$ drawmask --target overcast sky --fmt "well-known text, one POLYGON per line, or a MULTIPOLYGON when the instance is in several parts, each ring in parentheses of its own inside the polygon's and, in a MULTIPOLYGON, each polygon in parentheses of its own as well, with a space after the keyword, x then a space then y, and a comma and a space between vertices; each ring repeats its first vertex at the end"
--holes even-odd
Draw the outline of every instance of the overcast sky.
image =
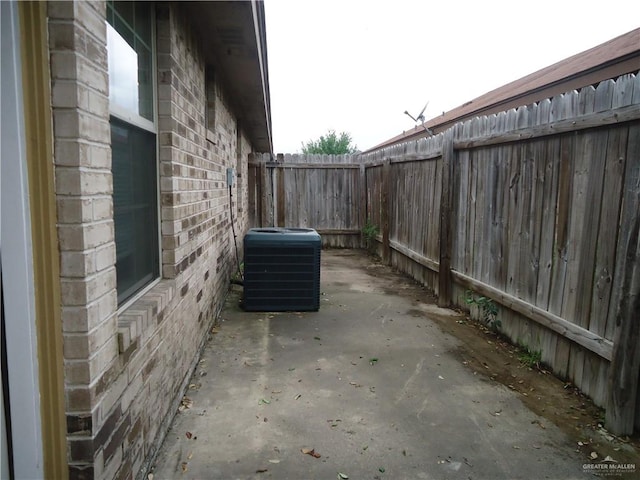
POLYGON ((317 138, 331 129, 349 132, 359 150, 365 150, 413 127, 415 123, 403 113, 406 109, 415 117, 429 100, 425 116, 429 119, 509 82, 640 27, 640 0, 622 0, 594 2, 567 0, 506 1, 488 0, 389 0, 385 1, 331 0, 265 0, 267 40, 274 148, 275 153, 294 153, 300 151, 302 142, 317 138))

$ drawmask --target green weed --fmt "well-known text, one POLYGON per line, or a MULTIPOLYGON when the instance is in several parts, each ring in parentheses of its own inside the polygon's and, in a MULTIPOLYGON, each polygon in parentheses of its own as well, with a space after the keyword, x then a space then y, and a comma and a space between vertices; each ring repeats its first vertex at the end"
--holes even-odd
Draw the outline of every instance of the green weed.
POLYGON ((535 368, 539 369, 541 364, 541 351, 537 350, 538 351, 533 351, 526 347, 522 347, 523 350, 518 356, 519 361, 524 365, 530 368, 535 368))
POLYGON ((372 249, 375 241, 379 233, 379 229, 377 225, 373 224, 368 218, 362 230, 362 233, 366 243, 367 249, 372 249))
POLYGON ((502 323, 497 319, 498 307, 492 299, 484 296, 477 296, 470 290, 466 290, 465 302, 469 305, 474 305, 479 308, 482 322, 491 330, 495 332, 499 332, 502 323))

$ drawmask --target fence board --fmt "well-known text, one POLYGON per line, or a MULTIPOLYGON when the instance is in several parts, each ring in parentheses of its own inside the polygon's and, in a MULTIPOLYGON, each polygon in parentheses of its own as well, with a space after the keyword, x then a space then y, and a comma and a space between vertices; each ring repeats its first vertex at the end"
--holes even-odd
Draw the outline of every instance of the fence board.
POLYGON ((469 173, 470 165, 468 152, 461 152, 457 159, 457 167, 454 171, 454 194, 453 213, 458 220, 458 231, 453 240, 452 268, 465 273, 469 273, 465 260, 465 247, 468 241, 469 227, 468 222, 469 210, 469 173))
POLYGON ((260 198, 259 189, 259 185, 257 173, 259 171, 259 167, 255 164, 249 163, 248 168, 248 191, 247 195, 248 213, 248 221, 250 226, 257 226, 260 224, 259 217, 259 213, 261 210, 258 199, 260 198))
POLYGON ((623 191, 623 200, 618 241, 618 253, 609 316, 615 326, 614 343, 615 347, 613 360, 610 369, 609 402, 607 413, 607 423, 623 433, 631 433, 630 423, 634 424, 640 412, 634 409, 640 402, 637 398, 640 373, 640 321, 640 264, 640 171, 640 123, 630 127, 623 191))
POLYGON ((438 299, 438 305, 441 307, 450 305, 452 297, 451 258, 451 239, 455 232, 453 231, 452 202, 453 193, 451 190, 452 170, 456 162, 455 152, 453 148, 453 143, 454 129, 448 130, 445 134, 447 141, 443 150, 443 157, 442 188, 440 200, 440 236, 439 240, 440 250, 439 260, 438 299))
MULTIPOLYGON (((596 239, 597 245, 594 272, 594 281, 591 299, 589 329, 601 335, 606 336, 607 321, 615 261, 618 220, 621 206, 621 197, 601 202, 601 211, 596 239)), ((603 192, 621 191, 622 182, 625 164, 624 152, 621 146, 626 146, 629 132, 628 127, 620 127, 610 132, 608 146, 605 160, 603 192)))
POLYGON ((477 233, 476 224, 477 224, 476 217, 478 198, 477 200, 478 185, 477 187, 478 175, 478 163, 471 155, 469 151, 464 151, 459 153, 464 155, 468 158, 469 166, 469 194, 467 206, 468 208, 468 216, 467 227, 468 233, 465 238, 466 242, 464 250, 465 260, 465 273, 475 277, 476 273, 474 263, 474 259, 478 257, 475 253, 477 233))
MULTIPOLYGON (((540 220, 540 248, 538 260, 539 268, 536 289, 536 305, 548 310, 549 304, 551 281, 551 275, 553 263, 553 244, 555 229, 556 203, 558 192, 558 174, 560 162, 560 139, 552 138, 547 142, 538 142, 538 153, 541 157, 539 162, 540 166, 544 166, 544 170, 538 170, 538 174, 542 176, 542 205, 540 209, 542 216, 540 220)), ((546 100, 539 105, 537 121, 548 122, 550 111, 550 101, 546 100)))
MULTIPOLYGON (((538 170, 538 174, 542 176, 542 204, 539 208, 542 216, 540 220, 540 242, 538 262, 539 267, 537 280, 535 304, 545 310, 549 310, 549 303, 551 291, 551 277, 554 260, 554 248, 556 205, 558 194, 558 180, 560 161, 560 139, 551 137, 548 142, 537 142, 541 158, 538 165, 544 170, 538 170)), ((541 332, 540 344, 541 360, 547 365, 556 365, 557 335, 544 328, 541 332)), ((549 120, 551 102, 547 100, 539 103, 537 122, 545 122, 549 120)))

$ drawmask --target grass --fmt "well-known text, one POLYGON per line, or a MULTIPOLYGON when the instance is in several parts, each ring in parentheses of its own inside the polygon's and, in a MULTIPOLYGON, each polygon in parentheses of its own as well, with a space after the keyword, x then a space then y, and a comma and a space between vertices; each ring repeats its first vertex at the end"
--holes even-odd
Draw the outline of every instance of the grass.
POLYGON ((540 369, 541 361, 541 351, 537 350, 533 351, 528 348, 523 346, 521 351, 518 356, 519 361, 524 365, 530 368, 540 369))

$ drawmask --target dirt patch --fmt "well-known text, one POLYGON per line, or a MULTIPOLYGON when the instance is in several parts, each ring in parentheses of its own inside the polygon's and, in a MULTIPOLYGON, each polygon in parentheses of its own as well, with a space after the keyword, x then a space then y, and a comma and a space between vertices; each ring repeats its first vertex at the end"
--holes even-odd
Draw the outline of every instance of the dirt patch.
MULTIPOLYGON (((562 381, 543 367, 529 367, 521 360, 524 352, 501 336, 487 329, 481 324, 466 317, 463 321, 452 322, 450 318, 432 317, 442 330, 452 335, 460 341, 461 345, 452 353, 475 374, 483 376, 487 381, 499 383, 518 393, 522 402, 532 411, 559 427, 573 441, 577 450, 584 454, 585 461, 589 461, 593 451, 599 456, 593 461, 597 462, 609 456, 620 462, 640 464, 640 436, 617 438, 603 428, 604 418, 604 410, 598 407, 573 385, 562 381)), ((540 422, 539 427, 545 429, 544 423, 540 422)))
MULTIPOLYGON (((640 469, 640 435, 620 438, 609 433, 603 428, 604 410, 598 407, 573 385, 562 381, 542 366, 531 368, 522 362, 523 351, 502 336, 490 330, 479 322, 471 319, 465 312, 458 311, 458 318, 442 313, 426 312, 418 307, 419 303, 436 304, 437 298, 423 286, 403 275, 383 265, 375 257, 369 257, 370 263, 366 268, 370 275, 377 276, 396 276, 399 280, 392 283, 398 287, 387 292, 411 298, 417 306, 409 313, 426 315, 444 331, 459 340, 460 344, 452 353, 472 372, 490 382, 497 382, 518 393, 523 403, 532 411, 558 427, 574 442, 576 450, 584 454, 585 462, 598 462, 609 456, 621 463, 635 463, 640 469), (593 451, 597 454, 597 458, 590 457, 593 451), (407 282, 413 285, 407 289, 407 282)), ((541 421, 538 426, 544 430, 547 426, 541 421)))

